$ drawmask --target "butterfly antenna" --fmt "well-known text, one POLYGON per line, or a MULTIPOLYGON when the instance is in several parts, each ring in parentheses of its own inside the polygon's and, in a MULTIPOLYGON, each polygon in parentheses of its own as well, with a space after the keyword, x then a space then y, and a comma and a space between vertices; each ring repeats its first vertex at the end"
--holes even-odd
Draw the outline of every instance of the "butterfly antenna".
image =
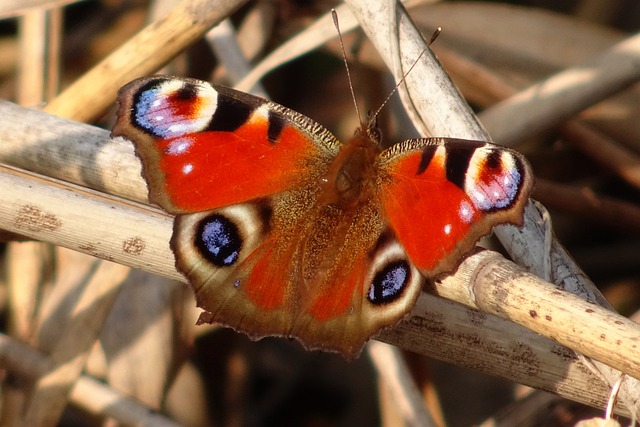
POLYGON ((355 108, 360 123, 363 123, 358 106, 356 99, 352 80, 350 70, 347 59, 342 35, 339 26, 338 15, 335 9, 332 9, 331 11, 334 24, 338 33, 339 41, 343 57, 343 59, 348 79, 348 82, 355 108))
POLYGON ((442 30, 442 27, 437 27, 430 38, 427 45, 405 73, 402 76, 394 88, 380 106, 371 117, 370 122, 374 123, 376 118, 384 107, 399 88, 405 81, 408 75, 427 51, 431 45, 437 38, 440 34, 442 30))

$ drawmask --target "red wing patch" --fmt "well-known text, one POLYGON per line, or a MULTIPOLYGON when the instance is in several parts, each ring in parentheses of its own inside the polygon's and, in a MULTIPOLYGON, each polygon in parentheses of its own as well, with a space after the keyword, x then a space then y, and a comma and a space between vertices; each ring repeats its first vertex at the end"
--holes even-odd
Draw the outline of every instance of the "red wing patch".
POLYGON ((312 175, 318 173, 309 159, 313 159, 315 153, 313 145, 300 131, 291 127, 284 128, 279 140, 275 143, 268 141, 262 127, 258 124, 250 123, 235 132, 210 131, 193 134, 169 140, 158 140, 156 147, 163 153, 159 164, 160 170, 164 177, 164 190, 170 197, 174 206, 183 212, 196 212, 243 202, 287 190, 298 186, 312 175))
POLYGON ((336 139, 321 127, 309 129, 309 119, 300 115, 298 123, 287 116, 296 114, 268 101, 226 88, 214 87, 207 83, 185 79, 181 80, 156 77, 134 81, 121 90, 118 119, 113 132, 113 136, 123 136, 135 142, 137 152, 143 163, 143 171, 150 189, 150 199, 170 212, 179 213, 196 212, 243 202, 297 187, 323 173, 340 146, 336 139))

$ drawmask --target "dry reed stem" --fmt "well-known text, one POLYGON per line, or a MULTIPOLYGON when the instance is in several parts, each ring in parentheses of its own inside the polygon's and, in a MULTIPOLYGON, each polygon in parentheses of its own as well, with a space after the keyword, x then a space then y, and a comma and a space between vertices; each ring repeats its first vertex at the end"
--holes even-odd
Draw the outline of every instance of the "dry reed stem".
POLYGON ((83 370, 90 351, 99 335, 115 301, 121 283, 129 273, 129 269, 124 266, 103 261, 99 263, 96 270, 88 280, 80 298, 69 318, 65 330, 50 355, 53 367, 36 380, 25 414, 26 425, 53 427, 57 425, 66 406, 70 393, 83 370))
POLYGON ((615 199, 597 194, 586 186, 582 188, 575 185, 565 185, 540 179, 536 183, 535 195, 542 202, 551 207, 557 207, 573 217, 580 217, 595 222, 603 223, 612 229, 618 229, 622 232, 631 233, 640 233, 640 207, 636 204, 615 199))
MULTIPOLYGON (((184 280, 173 268, 173 258, 168 244, 172 223, 171 218, 159 210, 121 200, 88 190, 21 172, 6 170, 0 175, 0 220, 12 231, 172 278, 184 280)), ((604 404, 608 391, 603 383, 600 389, 592 385, 599 382, 594 378, 585 379, 584 368, 576 368, 580 363, 570 356, 570 351, 531 332, 526 332, 507 321, 500 321, 487 314, 474 314, 470 318, 470 309, 424 294, 411 317, 397 328, 382 334, 383 338, 419 352, 450 360, 453 353, 461 356, 455 362, 531 385, 558 392, 573 399, 593 404, 604 404), (539 369, 532 374, 530 360, 517 360, 517 348, 532 354, 539 369), (482 343, 475 348, 469 348, 467 339, 482 343), (436 328, 439 334, 434 336, 434 316, 439 317, 436 328), (484 318, 480 325, 472 319, 484 318)), ((0 120, 22 123, 22 135, 27 146, 38 146, 26 142, 30 138, 40 138, 39 125, 48 128, 52 133, 72 135, 66 139, 68 144, 80 144, 76 136, 97 131, 88 126, 49 116, 45 113, 26 110, 8 103, 0 103, 0 120), (30 123, 19 119, 21 110, 33 119, 36 115, 42 119, 30 123), (66 133, 52 128, 59 126, 67 127, 66 133)), ((623 366, 621 360, 631 356, 611 352, 611 363, 623 366)), ((453 288, 464 290, 470 279, 469 275, 460 277, 453 288)), ((122 146, 119 142, 106 140, 107 132, 102 131, 104 140, 96 145, 102 147, 112 144, 122 146)), ((595 329, 609 331, 611 324, 597 324, 595 329)), ((140 177, 134 175, 127 178, 143 185, 140 177)), ((121 156, 133 156, 130 150, 122 150, 121 156)), ((561 334, 565 332, 546 330, 550 334, 561 334)), ((522 316, 529 317, 529 311, 524 309, 522 316)), ((114 164, 122 162, 116 157, 112 157, 114 164)), ((589 351, 589 346, 584 343, 585 347, 578 349, 589 351)), ((590 318, 587 326, 595 327, 590 318)), ((535 292, 530 298, 536 300, 535 292)))
MULTIPOLYGON (((109 417, 126 425, 140 425, 170 427, 177 427, 176 423, 159 414, 155 414, 146 406, 129 397, 125 396, 96 380, 86 376, 80 376, 70 391, 70 400, 79 407, 92 414, 109 417)), ((53 360, 25 344, 15 340, 5 335, 0 334, 0 365, 21 376, 31 379, 36 379, 46 374, 53 366, 53 360)))
MULTIPOLYGON (((44 206, 46 206, 45 204, 44 206)), ((458 134, 458 136, 459 136, 459 135, 458 134)))
POLYGON ((501 144, 509 146, 529 135, 548 129, 566 120, 592 105, 621 91, 640 79, 640 35, 636 35, 622 41, 600 55, 581 64, 562 71, 526 89, 483 112, 479 117, 496 141, 501 144))
POLYGON ((151 24, 73 83, 47 105, 45 110, 59 116, 87 122, 95 120, 114 102, 118 89, 136 77, 151 74, 167 63, 190 44, 202 37, 211 27, 229 15, 243 4, 244 0, 183 0, 165 17, 151 24))
POLYGON ((640 189, 640 156, 633 151, 621 145, 603 133, 584 123, 579 120, 570 120, 559 129, 560 135, 572 144, 577 149, 594 160, 603 167, 613 172, 622 179, 637 189, 640 189))
POLYGON ((388 388, 388 395, 393 397, 393 400, 399 408, 404 426, 415 426, 434 427, 437 425, 432 418, 426 407, 422 396, 400 351, 396 348, 377 341, 370 341, 367 346, 367 351, 375 366, 382 384, 388 388))

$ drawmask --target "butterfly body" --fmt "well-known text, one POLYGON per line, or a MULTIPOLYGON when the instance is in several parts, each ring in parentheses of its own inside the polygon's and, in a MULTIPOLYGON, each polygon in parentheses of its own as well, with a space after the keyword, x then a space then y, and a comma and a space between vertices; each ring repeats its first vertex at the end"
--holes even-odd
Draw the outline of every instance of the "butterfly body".
POLYGON ((176 256, 176 266, 192 284, 198 305, 205 310, 199 321, 224 323, 257 338, 269 335, 294 336, 308 348, 335 350, 354 357, 369 338, 383 328, 395 324, 411 309, 421 290, 424 279, 452 270, 467 251, 498 222, 520 223, 521 212, 532 183, 529 167, 520 154, 483 142, 434 138, 409 140, 382 151, 374 125, 365 123, 345 145, 313 120, 277 104, 233 90, 190 79, 155 77, 136 80, 120 90, 118 120, 112 133, 134 141, 152 200, 176 216, 171 246, 176 256))

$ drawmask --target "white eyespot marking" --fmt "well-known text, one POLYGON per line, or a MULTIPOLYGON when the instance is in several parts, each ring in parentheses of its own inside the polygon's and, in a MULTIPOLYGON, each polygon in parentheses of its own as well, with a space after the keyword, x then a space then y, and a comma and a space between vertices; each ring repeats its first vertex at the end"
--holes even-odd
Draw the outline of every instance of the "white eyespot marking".
POLYGON ((478 187, 474 187, 474 189, 471 193, 470 196, 474 202, 476 206, 480 206, 483 205, 486 199, 485 195, 476 188, 478 187))
POLYGON ((191 146, 193 142, 188 138, 180 138, 170 142, 165 152, 170 155, 178 155, 183 154, 187 152, 191 146))
POLYGON ((452 230, 452 226, 451 224, 447 224, 444 226, 444 230, 443 230, 446 235, 450 235, 450 234, 452 230))
POLYGON ((189 123, 187 122, 180 122, 178 123, 174 123, 167 127, 167 132, 171 135, 177 135, 175 136, 183 135, 189 132, 189 123))
POLYGON ((188 175, 189 174, 193 171, 194 167, 192 164, 188 163, 182 167, 182 172, 184 175, 188 175))

